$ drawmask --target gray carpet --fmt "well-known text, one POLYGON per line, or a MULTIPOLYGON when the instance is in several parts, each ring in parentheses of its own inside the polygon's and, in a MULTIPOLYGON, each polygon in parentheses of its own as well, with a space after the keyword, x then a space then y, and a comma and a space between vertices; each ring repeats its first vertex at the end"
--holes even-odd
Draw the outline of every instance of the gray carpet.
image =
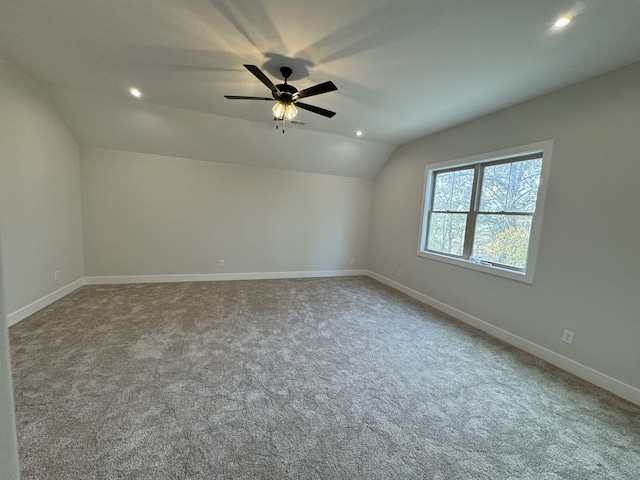
POLYGON ((22 479, 288 479, 334 478, 339 479, 640 479, 640 408, 464 325, 367 277, 346 278, 100 286, 86 286, 10 328, 22 479))

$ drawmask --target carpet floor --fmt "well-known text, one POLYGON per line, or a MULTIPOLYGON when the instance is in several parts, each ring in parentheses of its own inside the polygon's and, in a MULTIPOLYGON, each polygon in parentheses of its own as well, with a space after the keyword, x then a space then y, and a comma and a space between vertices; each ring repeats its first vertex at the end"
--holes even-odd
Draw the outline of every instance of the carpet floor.
POLYGON ((22 479, 483 479, 640 479, 640 408, 422 304, 365 276, 341 278, 85 286, 10 328, 10 334, 21 473, 22 479))

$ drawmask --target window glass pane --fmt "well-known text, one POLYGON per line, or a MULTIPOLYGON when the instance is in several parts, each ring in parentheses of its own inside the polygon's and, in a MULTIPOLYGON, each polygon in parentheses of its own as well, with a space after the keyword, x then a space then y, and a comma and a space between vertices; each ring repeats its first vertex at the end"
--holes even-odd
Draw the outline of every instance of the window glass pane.
POLYGON ((542 164, 542 158, 522 161, 486 166, 483 173, 483 180, 480 201, 480 212, 534 212, 535 208, 542 164))
POLYGON ((476 228, 472 255, 472 259, 491 262, 520 269, 524 269, 526 265, 532 216, 514 215, 485 215, 479 214, 476 221, 476 228))
POLYGON ((465 232, 466 228, 467 214, 461 213, 433 213, 430 220, 427 244, 427 249, 442 253, 461 256, 463 252, 465 232))
POLYGON ((434 197, 432 210, 437 211, 469 211, 470 207, 474 169, 467 169, 454 171, 437 173, 435 178, 434 187, 434 197))

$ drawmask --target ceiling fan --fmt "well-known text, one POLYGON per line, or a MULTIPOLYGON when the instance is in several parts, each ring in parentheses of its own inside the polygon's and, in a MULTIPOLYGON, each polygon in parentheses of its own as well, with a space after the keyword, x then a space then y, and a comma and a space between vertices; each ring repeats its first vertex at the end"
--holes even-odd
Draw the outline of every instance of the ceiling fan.
POLYGON ((298 91, 294 86, 287 83, 288 78, 292 75, 292 69, 285 66, 281 67, 280 71, 284 79, 284 84, 275 85, 257 66, 245 64, 244 66, 259 80, 271 90, 272 98, 264 97, 225 95, 226 99, 258 100, 277 101, 272 110, 275 120, 292 120, 296 116, 298 112, 296 107, 330 118, 334 116, 336 112, 315 106, 300 102, 299 99, 313 96, 337 90, 337 87, 330 81, 324 82, 308 88, 298 91))

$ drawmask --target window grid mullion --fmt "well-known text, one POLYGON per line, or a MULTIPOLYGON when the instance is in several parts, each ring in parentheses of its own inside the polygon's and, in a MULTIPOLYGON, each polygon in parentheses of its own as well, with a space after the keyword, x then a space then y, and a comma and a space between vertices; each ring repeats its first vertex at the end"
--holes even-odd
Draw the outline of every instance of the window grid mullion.
POLYGON ((479 211, 478 210, 477 215, 493 215, 516 216, 533 216, 535 212, 529 212, 525 211, 521 212, 513 211, 479 211))
POLYGON ((482 171, 483 167, 481 163, 474 166, 474 176, 471 195, 469 211, 467 218, 463 251, 463 258, 470 259, 472 252, 477 214, 477 210, 479 206, 479 194, 481 187, 482 171))

